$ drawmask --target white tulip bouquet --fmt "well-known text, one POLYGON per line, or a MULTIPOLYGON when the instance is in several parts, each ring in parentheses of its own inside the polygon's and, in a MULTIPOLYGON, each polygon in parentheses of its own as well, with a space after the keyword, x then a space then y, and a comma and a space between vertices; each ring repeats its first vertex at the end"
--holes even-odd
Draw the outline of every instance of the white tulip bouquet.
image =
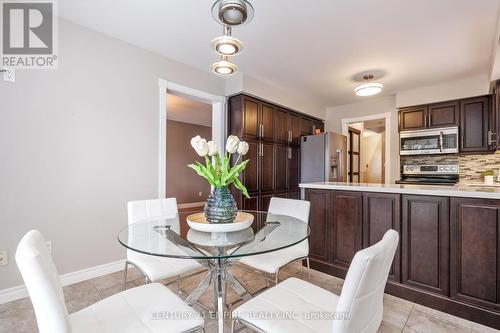
POLYGON ((238 177, 245 168, 249 161, 248 159, 238 164, 242 156, 248 153, 249 147, 248 143, 244 141, 240 141, 237 136, 231 135, 227 138, 226 149, 223 161, 217 146, 213 141, 208 141, 198 135, 191 139, 191 145, 198 155, 205 158, 205 165, 197 161, 193 164, 189 164, 188 167, 196 171, 198 175, 204 178, 213 186, 217 188, 227 187, 232 183, 242 192, 245 197, 249 198, 246 187, 242 184, 238 177), (238 156, 233 166, 230 166, 231 155, 238 152, 238 156))

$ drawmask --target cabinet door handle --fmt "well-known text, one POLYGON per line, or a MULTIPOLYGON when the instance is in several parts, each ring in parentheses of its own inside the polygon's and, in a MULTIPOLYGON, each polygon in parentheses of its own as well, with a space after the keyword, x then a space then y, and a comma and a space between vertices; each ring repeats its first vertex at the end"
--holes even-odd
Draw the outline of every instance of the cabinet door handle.
POLYGON ((464 136, 462 133, 461 138, 461 147, 463 150, 464 146, 464 136))
POLYGON ((263 139, 264 135, 264 126, 265 125, 261 124, 262 132, 261 136, 263 139))
POLYGON ((260 150, 261 152, 260 156, 263 157, 264 155, 264 148, 262 143, 260 145, 261 149, 260 150))
POLYGON ((429 114, 428 117, 428 125, 430 128, 431 124, 431 114, 429 114))
POLYGON ((288 159, 292 159, 292 148, 288 148, 288 159))

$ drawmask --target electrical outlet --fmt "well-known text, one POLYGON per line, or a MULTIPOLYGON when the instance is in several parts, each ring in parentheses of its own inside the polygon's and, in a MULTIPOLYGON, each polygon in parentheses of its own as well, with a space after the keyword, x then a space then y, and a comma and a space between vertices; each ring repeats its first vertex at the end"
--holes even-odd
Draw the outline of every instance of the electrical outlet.
POLYGON ((202 192, 199 192, 199 196, 201 197, 202 196, 202 192))
POLYGON ((15 70, 11 68, 3 68, 3 80, 6 81, 11 82, 15 82, 15 70))
POLYGON ((0 252, 0 266, 4 266, 8 265, 8 252, 7 250, 3 250, 1 251, 0 252))
POLYGON ((46 241, 46 245, 48 250, 51 255, 52 253, 52 242, 50 241, 46 241))

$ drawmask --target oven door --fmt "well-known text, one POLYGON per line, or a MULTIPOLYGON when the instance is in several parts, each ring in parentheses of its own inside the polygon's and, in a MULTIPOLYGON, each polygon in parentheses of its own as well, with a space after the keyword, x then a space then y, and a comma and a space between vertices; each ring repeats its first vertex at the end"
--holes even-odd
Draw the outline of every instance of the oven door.
POLYGON ((436 154, 441 154, 458 153, 458 127, 452 127, 450 128, 443 128, 428 130, 408 131, 400 133, 400 155, 413 155, 436 154))

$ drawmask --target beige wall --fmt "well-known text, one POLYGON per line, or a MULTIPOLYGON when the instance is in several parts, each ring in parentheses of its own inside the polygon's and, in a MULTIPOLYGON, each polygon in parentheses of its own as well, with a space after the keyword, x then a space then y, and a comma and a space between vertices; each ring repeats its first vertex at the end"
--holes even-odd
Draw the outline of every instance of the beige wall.
POLYGON ((198 176, 195 171, 187 167, 187 165, 197 160, 204 163, 202 158, 197 155, 190 145, 190 141, 192 137, 198 135, 210 141, 212 134, 212 128, 210 127, 169 120, 167 122, 167 155, 166 164, 167 168, 166 179, 166 189, 167 197, 176 197, 178 204, 201 202, 205 200, 210 191, 210 186, 205 179, 198 176))
POLYGON ((39 229, 53 244, 53 255, 60 274, 72 272, 126 258, 125 250, 116 239, 118 233, 127 223, 126 205, 128 200, 154 198, 158 195, 159 123, 159 98, 158 79, 162 78, 216 95, 224 95, 225 81, 212 74, 178 63, 74 24, 61 20, 59 26, 59 68, 55 70, 17 70, 15 83, 0 81, 0 249, 9 250, 9 265, 0 268, 0 290, 22 284, 22 280, 14 261, 14 253, 20 239, 29 229, 39 229))
POLYGON ((487 94, 489 91, 490 80, 488 75, 479 75, 458 80, 450 81, 430 86, 425 86, 404 91, 397 92, 396 97, 396 104, 398 108, 401 107, 417 105, 451 100, 476 96, 487 94))

